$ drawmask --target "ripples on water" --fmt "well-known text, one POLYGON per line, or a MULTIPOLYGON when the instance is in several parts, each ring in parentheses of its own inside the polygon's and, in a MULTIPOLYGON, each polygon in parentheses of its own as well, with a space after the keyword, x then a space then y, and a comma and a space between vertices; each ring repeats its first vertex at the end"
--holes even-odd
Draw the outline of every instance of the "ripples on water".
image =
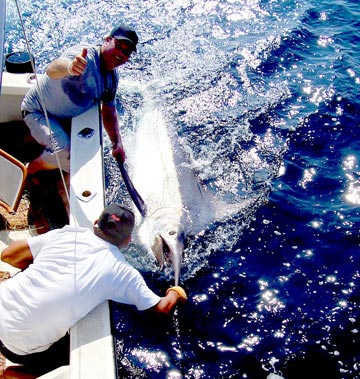
MULTIPOLYGON (((189 293, 189 301, 169 320, 158 319, 120 305, 113 308, 119 370, 123 378, 266 378, 269 372, 276 372, 288 379, 304 378, 351 379, 359 378, 359 211, 360 196, 359 141, 359 89, 360 81, 359 50, 359 4, 355 1, 238 1, 68 1, 25 1, 21 4, 24 20, 39 71, 43 71, 47 63, 69 44, 80 41, 100 42, 113 23, 122 21, 135 25, 142 42, 139 52, 122 71, 127 80, 141 82, 158 102, 171 129, 176 130, 179 137, 178 145, 186 152, 199 178, 208 191, 235 204, 243 198, 259 198, 258 204, 243 215, 237 215, 225 221, 216 220, 203 235, 189 238, 182 283, 189 293)), ((124 88, 119 89, 119 114, 124 126, 124 139, 130 136, 143 102, 142 93, 124 88)), ((127 251, 133 263, 142 269, 153 290, 164 291, 171 280, 171 272, 160 275, 147 256, 136 256, 137 246, 127 251)), ((106 147, 105 160, 107 170, 107 199, 112 202, 127 195, 106 147)), ((14 7, 9 3, 6 50, 25 48, 14 7)))

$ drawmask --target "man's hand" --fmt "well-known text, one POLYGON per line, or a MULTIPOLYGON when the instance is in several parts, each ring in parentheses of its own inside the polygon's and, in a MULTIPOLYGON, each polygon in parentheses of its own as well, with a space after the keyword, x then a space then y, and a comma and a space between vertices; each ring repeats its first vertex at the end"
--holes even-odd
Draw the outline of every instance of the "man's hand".
POLYGON ((62 79, 70 75, 74 76, 78 76, 82 74, 86 68, 87 62, 86 58, 87 56, 87 50, 88 49, 84 48, 81 54, 78 55, 71 61, 62 58, 56 59, 50 63, 46 70, 46 74, 52 79, 56 79, 57 80, 62 79))
POLYGON ((160 302, 152 308, 156 313, 160 313, 168 315, 172 313, 175 307, 178 303, 184 303, 187 301, 187 297, 186 293, 183 288, 179 286, 174 286, 176 287, 170 287, 166 292, 166 296, 161 298, 160 302))
POLYGON ((178 302, 183 303, 187 301, 187 295, 185 291, 182 287, 178 286, 173 286, 175 287, 171 287, 166 291, 166 295, 168 295, 170 291, 175 291, 178 296, 178 302))
POLYGON ((87 50, 88 49, 84 48, 81 54, 76 56, 73 61, 70 62, 68 66, 68 71, 69 75, 76 76, 77 76, 81 75, 84 71, 86 67, 87 63, 86 59, 87 55, 87 50))
POLYGON ((126 156, 125 151, 122 145, 122 143, 118 143, 118 144, 113 146, 113 149, 112 154, 116 160, 116 161, 120 163, 124 163, 126 156))

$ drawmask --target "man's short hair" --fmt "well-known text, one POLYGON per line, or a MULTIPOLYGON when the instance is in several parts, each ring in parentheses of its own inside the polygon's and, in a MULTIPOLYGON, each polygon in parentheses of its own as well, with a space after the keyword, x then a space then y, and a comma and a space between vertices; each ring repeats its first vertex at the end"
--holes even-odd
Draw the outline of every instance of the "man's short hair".
POLYGON ((109 241, 114 244, 119 245, 126 241, 131 234, 133 229, 134 225, 135 218, 133 212, 128 208, 120 204, 114 203, 106 207, 101 214, 97 223, 99 227, 109 241))

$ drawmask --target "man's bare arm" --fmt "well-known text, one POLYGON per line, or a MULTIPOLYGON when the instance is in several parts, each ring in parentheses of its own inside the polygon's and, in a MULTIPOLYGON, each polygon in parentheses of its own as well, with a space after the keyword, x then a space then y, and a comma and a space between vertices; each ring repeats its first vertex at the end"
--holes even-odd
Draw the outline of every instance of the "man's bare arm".
POLYGON ((27 240, 19 240, 12 243, 2 251, 1 256, 1 260, 13 266, 22 270, 26 269, 33 261, 33 257, 30 250, 27 240))
POLYGON ((117 161, 124 162, 125 158, 125 154, 120 133, 118 120, 115 106, 103 103, 101 108, 102 112, 102 118, 103 124, 112 144, 112 153, 117 161))

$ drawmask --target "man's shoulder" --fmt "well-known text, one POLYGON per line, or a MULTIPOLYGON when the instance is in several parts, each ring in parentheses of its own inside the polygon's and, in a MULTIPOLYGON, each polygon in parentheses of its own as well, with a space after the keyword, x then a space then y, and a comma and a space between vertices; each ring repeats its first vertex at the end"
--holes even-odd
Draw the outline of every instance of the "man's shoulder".
POLYGON ((60 229, 55 229, 58 230, 61 234, 61 232, 68 233, 66 232, 73 233, 87 233, 91 235, 94 235, 93 230, 86 227, 75 226, 71 225, 66 225, 60 229))
MULTIPOLYGON (((73 233, 88 234, 89 236, 93 235, 93 231, 91 229, 83 227, 73 226, 69 225, 65 225, 64 227, 57 229, 56 229, 51 230, 45 234, 46 235, 51 238, 53 238, 54 234, 60 234, 58 235, 65 234, 75 234, 73 233)), ((85 237, 88 238, 88 236, 85 237)))

